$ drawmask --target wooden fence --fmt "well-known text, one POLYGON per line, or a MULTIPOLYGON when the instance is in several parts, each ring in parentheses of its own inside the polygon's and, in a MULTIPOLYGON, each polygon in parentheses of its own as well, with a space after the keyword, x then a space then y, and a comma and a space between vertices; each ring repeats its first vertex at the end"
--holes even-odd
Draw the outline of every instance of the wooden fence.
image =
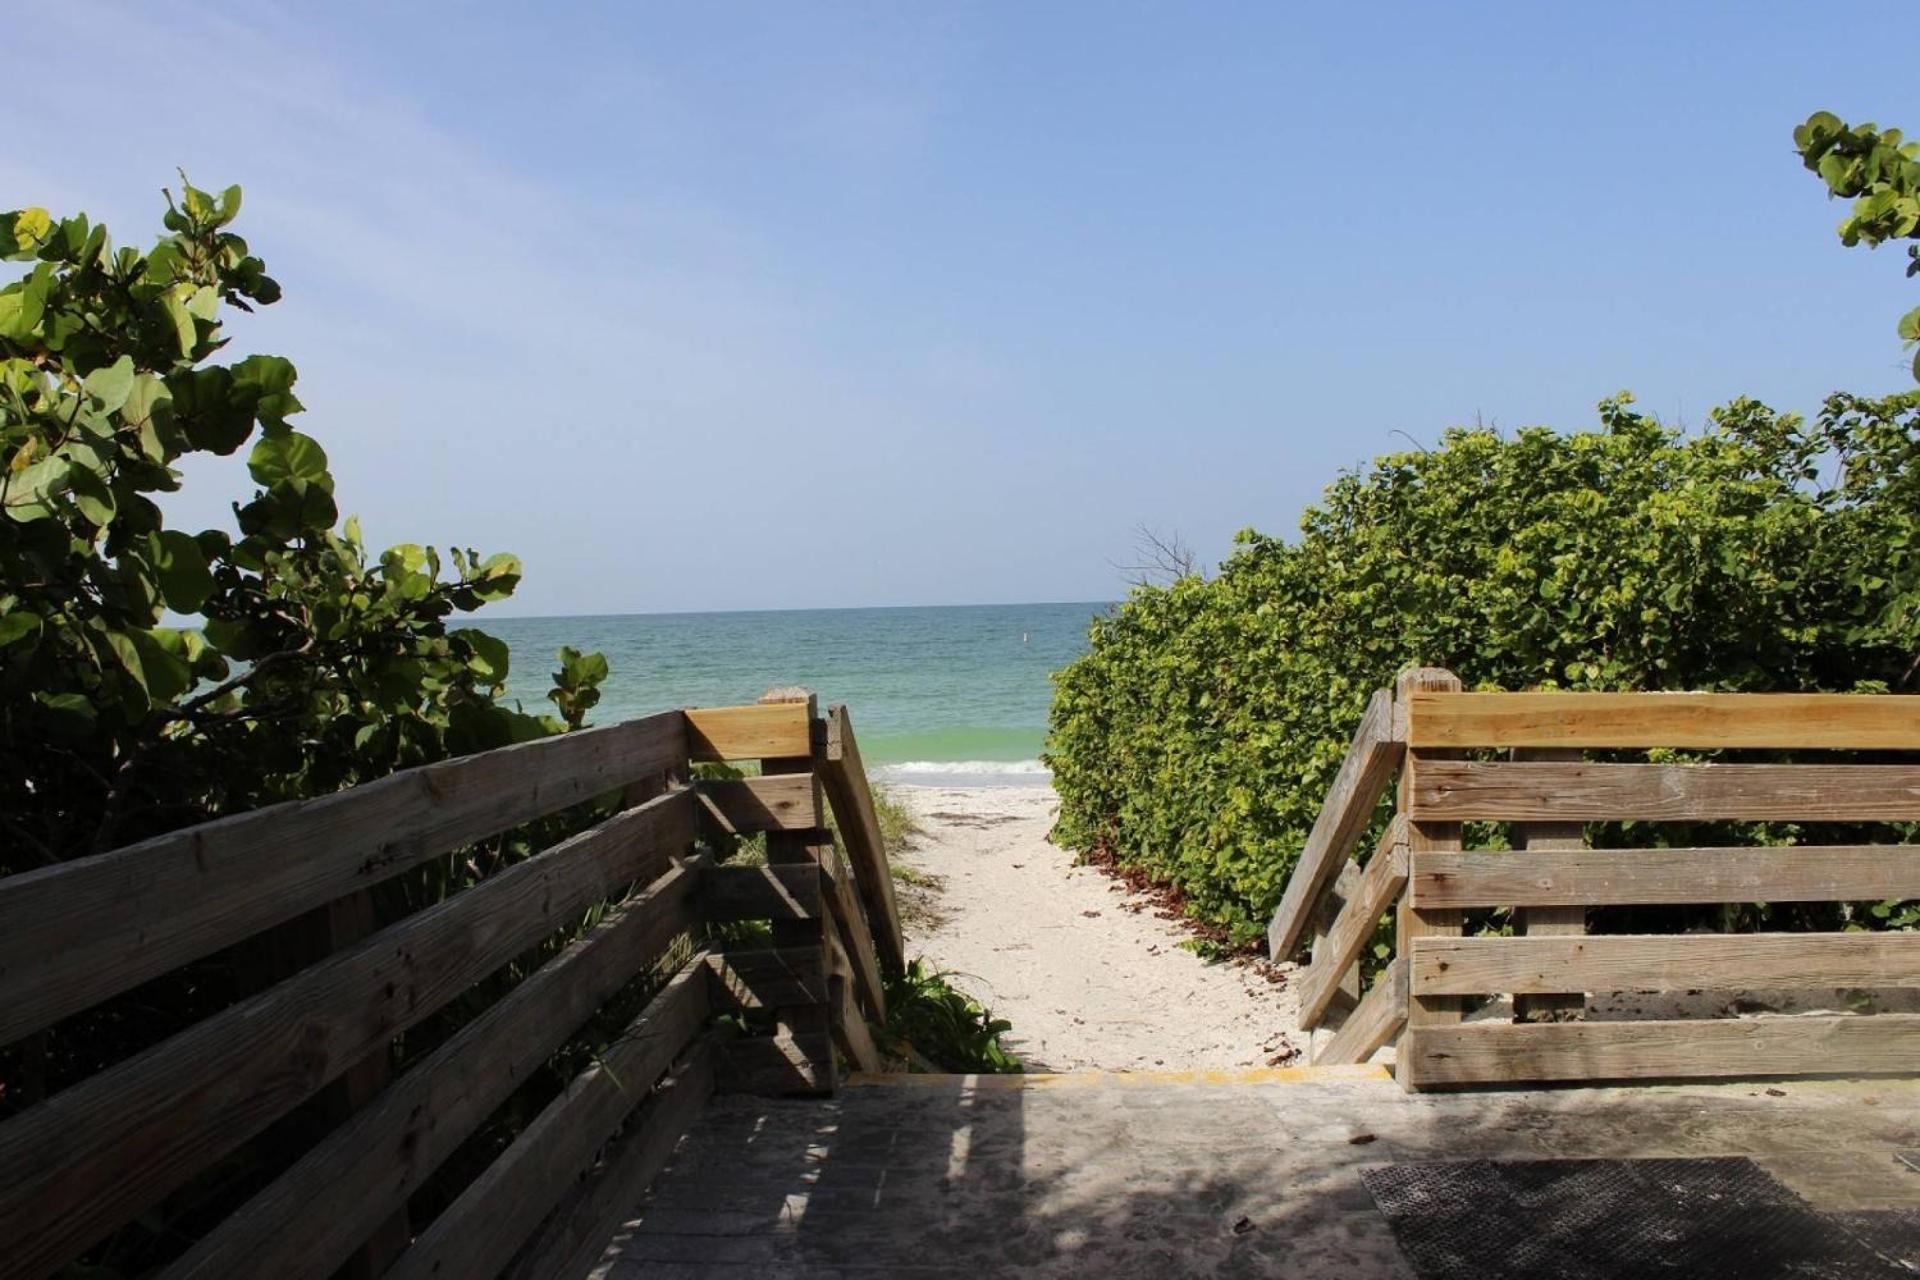
POLYGON ((887 861, 847 711, 836 707, 822 720, 807 699, 668 713, 413 769, 345 792, 237 815, 83 860, 0 879, 0 1046, 20 1041, 139 984, 253 938, 321 937, 280 980, 0 1123, 0 1276, 47 1276, 205 1176, 250 1141, 318 1098, 328 1124, 306 1152, 163 1271, 166 1277, 328 1277, 340 1270, 402 1277, 561 1276, 583 1272, 714 1088, 817 1093, 834 1089, 839 1055, 860 1070, 881 1067, 867 1025, 886 1018, 882 974, 904 960, 887 861), (638 984, 654 992, 623 1030, 416 1236, 406 1216, 409 1197, 601 1007, 638 984), (381 928, 373 920, 371 887, 467 845, 598 797, 617 797, 606 820, 381 928), (426 1055, 390 1077, 394 1039, 553 937, 592 925, 426 1055), (720 866, 706 844, 746 832, 767 832, 768 866, 720 866), (708 925, 769 920, 773 944, 746 948, 714 942, 708 925), (691 762, 761 760, 760 777, 689 782, 691 762), (716 1029, 717 1013, 771 1026, 760 1036, 716 1029))
POLYGON ((1901 754, 1920 751, 1920 697, 1886 695, 1465 693, 1449 672, 1419 668, 1372 699, 1269 929, 1269 953, 1283 959, 1311 940, 1312 961, 1299 978, 1302 1025, 1314 1032, 1315 1061, 1360 1062, 1397 1037, 1396 1074, 1408 1089, 1476 1083, 1912 1072, 1920 1068, 1920 1015, 1897 1013, 1616 1021, 1584 1018, 1586 993, 1758 989, 1910 988, 1920 985, 1920 932, 1588 935, 1589 907, 1668 904, 1859 902, 1920 899, 1920 844, 1588 849, 1586 823, 1695 823, 1728 820, 1870 824, 1920 821, 1920 767, 1901 754), (1659 763, 1585 759, 1652 748, 1794 752, 1796 763, 1659 763), (1467 910, 1515 907, 1515 937, 1461 936, 1467 910), (1359 960, 1391 910, 1394 955, 1362 995, 1359 960), (1506 823, 1510 849, 1462 849, 1462 822, 1506 823), (1466 1022, 1468 998, 1512 994, 1515 1019, 1466 1022), (1361 836, 1375 825, 1398 778, 1390 815, 1363 868, 1350 859, 1361 836), (1804 752, 1855 752, 1846 762, 1796 762, 1804 752))

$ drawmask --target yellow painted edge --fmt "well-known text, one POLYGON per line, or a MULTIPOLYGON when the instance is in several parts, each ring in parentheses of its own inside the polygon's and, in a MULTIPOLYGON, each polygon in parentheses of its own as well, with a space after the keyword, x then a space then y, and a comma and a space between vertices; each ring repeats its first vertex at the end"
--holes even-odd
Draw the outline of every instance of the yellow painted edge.
POLYGON ((1339 1082, 1392 1081, 1391 1069, 1377 1064, 1329 1064, 1325 1065, 1246 1069, 1074 1072, 1070 1073, 978 1074, 853 1073, 847 1079, 848 1086, 919 1087, 961 1087, 987 1089, 1074 1088, 1112 1086, 1125 1087, 1163 1085, 1220 1085, 1231 1086, 1305 1084, 1339 1082))

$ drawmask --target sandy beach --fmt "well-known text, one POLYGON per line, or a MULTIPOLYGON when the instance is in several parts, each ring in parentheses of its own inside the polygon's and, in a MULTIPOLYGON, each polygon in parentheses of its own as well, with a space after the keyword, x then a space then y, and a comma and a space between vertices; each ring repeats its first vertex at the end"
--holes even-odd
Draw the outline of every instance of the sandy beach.
POLYGON ((1072 855, 1047 841, 1058 805, 1050 786, 946 787, 893 785, 889 789, 912 809, 923 831, 894 855, 912 877, 930 878, 930 888, 908 893, 933 919, 908 920, 908 954, 928 956, 1013 1026, 1007 1042, 1031 1071, 1227 1069, 1275 1065, 1293 1060, 1305 1041, 1296 1032, 1289 969, 1234 962, 1207 963, 1179 944, 1191 936, 1156 905, 1095 868, 1075 866, 1072 855))

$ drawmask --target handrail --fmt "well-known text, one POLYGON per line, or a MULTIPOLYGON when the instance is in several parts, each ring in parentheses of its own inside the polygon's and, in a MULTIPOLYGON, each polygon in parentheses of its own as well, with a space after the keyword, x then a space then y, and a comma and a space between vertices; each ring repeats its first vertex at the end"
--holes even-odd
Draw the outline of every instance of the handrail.
POLYGON ((257 1272, 323 1278, 401 1228, 372 1266, 393 1273, 553 1275, 638 1194, 713 1089, 824 1093, 837 1086, 836 1049, 860 1070, 885 1069, 866 1023, 885 1021, 885 972, 900 967, 902 946, 884 845, 845 708, 818 719, 809 701, 671 712, 409 770, 335 795, 248 812, 77 861, 0 880, 0 1046, 55 1026, 66 1017, 337 900, 364 901, 367 888, 477 840, 598 797, 617 808, 594 826, 415 913, 351 936, 250 996, 0 1122, 0 1275, 45 1276, 85 1253, 102 1236, 185 1187, 356 1063, 386 1062, 390 1040, 456 999, 469 999, 490 973, 610 902, 585 931, 423 1057, 354 1098, 348 1118, 167 1267, 169 1278, 257 1272), (406 1201, 521 1084, 604 1005, 639 982, 657 988, 638 1018, 408 1246, 406 1201), (718 866, 698 841, 760 832, 797 861, 759 868, 718 866), (775 946, 703 944, 712 926, 769 920, 775 946), (692 761, 766 761, 762 777, 687 781, 692 761), (709 1015, 729 1011, 775 1032, 716 1038, 709 1015), (826 819, 830 811, 847 849, 843 861, 826 819))
POLYGON ((1686 748, 1888 752, 1920 750, 1920 696, 1843 694, 1463 693, 1450 673, 1422 668, 1402 675, 1386 717, 1401 745, 1395 818, 1365 868, 1338 896, 1331 889, 1388 777, 1371 774, 1382 696, 1377 694, 1324 806, 1269 936, 1280 959, 1314 926, 1313 961, 1299 979, 1302 1027, 1332 1033, 1316 1041, 1315 1061, 1361 1061, 1397 1037, 1396 1072, 1405 1087, 1534 1080, 1904 1071, 1920 1060, 1920 1015, 1800 1017, 1778 1025, 1744 1020, 1585 1023, 1583 991, 1771 987, 1920 986, 1920 936, 1865 933, 1585 937, 1588 907, 1664 903, 1848 901, 1920 898, 1920 846, 1872 844, 1814 847, 1588 850, 1582 825, 1589 822, 1693 822, 1729 819, 1870 823, 1920 820, 1920 765, 1880 763, 1650 763, 1585 761, 1582 749, 1686 748), (1388 908, 1398 916, 1396 953, 1358 1005, 1343 999, 1366 941, 1388 908), (1519 936, 1462 938, 1466 909, 1511 906, 1519 936), (1520 1021, 1462 1023, 1464 996, 1512 994, 1520 1021), (1510 849, 1462 851, 1462 821, 1508 823, 1510 849))

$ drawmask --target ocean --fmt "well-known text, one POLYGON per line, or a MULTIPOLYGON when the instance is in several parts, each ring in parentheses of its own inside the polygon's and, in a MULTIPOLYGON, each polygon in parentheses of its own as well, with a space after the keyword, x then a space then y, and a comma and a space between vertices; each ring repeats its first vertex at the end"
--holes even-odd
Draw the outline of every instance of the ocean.
POLYGON ((508 692, 531 711, 552 710, 544 695, 561 645, 604 652, 612 670, 589 722, 603 724, 677 706, 712 706, 753 702, 771 686, 799 684, 818 695, 821 706, 843 701, 851 712, 864 760, 880 776, 903 782, 1043 783, 1048 779, 1040 760, 1051 696, 1050 675, 1086 650, 1088 622, 1109 606, 1099 603, 1073 603, 488 619, 477 622, 513 650, 508 692))

